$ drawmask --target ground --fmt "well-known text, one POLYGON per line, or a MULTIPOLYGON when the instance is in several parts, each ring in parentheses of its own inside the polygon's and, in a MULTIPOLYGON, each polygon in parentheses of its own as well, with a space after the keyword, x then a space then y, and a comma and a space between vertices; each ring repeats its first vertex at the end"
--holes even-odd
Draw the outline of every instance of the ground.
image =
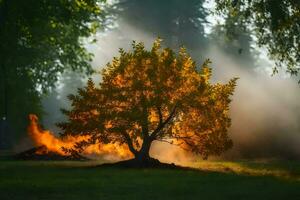
POLYGON ((2 160, 0 163, 0 192, 1 200, 28 199, 32 200, 37 199, 73 200, 80 199, 123 199, 141 199, 145 200, 150 199, 265 199, 300 199, 300 162, 255 162, 251 161, 233 162, 202 162, 192 163, 198 170, 174 169, 126 169, 93 167, 99 163, 92 161, 24 161, 2 160))

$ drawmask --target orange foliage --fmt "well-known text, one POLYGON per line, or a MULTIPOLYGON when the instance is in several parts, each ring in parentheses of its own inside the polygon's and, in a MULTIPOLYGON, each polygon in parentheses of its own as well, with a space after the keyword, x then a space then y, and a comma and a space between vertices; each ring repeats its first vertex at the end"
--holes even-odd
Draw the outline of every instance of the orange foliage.
POLYGON ((68 121, 58 124, 67 137, 70 133, 80 136, 88 134, 96 140, 106 142, 118 142, 122 144, 127 144, 131 152, 137 157, 149 150, 152 141, 158 140, 175 144, 200 155, 205 158, 209 155, 218 155, 232 147, 232 142, 228 135, 228 128, 230 127, 229 106, 236 84, 236 77, 223 84, 219 83, 213 84, 209 82, 212 74, 209 59, 199 68, 183 47, 178 53, 168 48, 162 49, 159 38, 154 43, 150 51, 146 50, 143 43, 132 43, 133 50, 128 52, 121 49, 119 57, 114 57, 113 61, 108 63, 101 73, 102 81, 97 85, 90 79, 85 87, 80 89, 77 94, 68 96, 72 106, 71 110, 65 110, 64 114, 68 117, 68 121))

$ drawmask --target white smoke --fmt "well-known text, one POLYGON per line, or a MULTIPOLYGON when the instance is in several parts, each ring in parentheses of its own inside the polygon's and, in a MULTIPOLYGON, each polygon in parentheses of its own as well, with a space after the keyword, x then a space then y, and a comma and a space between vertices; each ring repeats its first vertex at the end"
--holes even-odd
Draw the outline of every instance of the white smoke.
MULTIPOLYGON (((238 85, 236 89, 231 107, 232 126, 230 130, 230 135, 234 143, 234 148, 225 154, 224 158, 246 158, 269 157, 300 158, 300 89, 297 81, 284 77, 278 75, 273 77, 263 72, 270 67, 269 64, 258 64, 260 70, 247 69, 244 64, 237 61, 227 55, 216 47, 212 47, 206 51, 206 57, 212 59, 213 75, 214 81, 226 82, 233 77, 239 77, 238 85)), ((116 28, 107 32, 99 37, 97 43, 88 47, 91 52, 95 54, 95 58, 92 64, 95 69, 99 70, 117 54, 120 47, 129 50, 132 40, 141 41, 145 43, 146 47, 150 47, 152 43, 157 36, 150 33, 146 33, 139 30, 132 25, 121 20, 119 20, 116 28)), ((179 163, 182 162, 188 162, 194 159, 191 155, 175 147, 162 143, 156 143, 152 146, 151 155, 164 161, 179 163)), ((97 73, 93 78, 98 81, 101 81, 97 73)), ((198 63, 199 67, 202 64, 198 63)))
MULTIPOLYGON (((257 63, 258 70, 250 70, 244 67, 242 63, 238 63, 215 47, 212 47, 209 51, 208 56, 213 60, 213 75, 215 80, 222 81, 226 81, 233 77, 239 77, 238 85, 236 89, 231 107, 232 126, 230 130, 230 134, 234 144, 234 149, 226 156, 233 157, 270 157, 293 158, 300 158, 300 87, 295 80, 280 75, 270 76, 270 73, 263 73, 269 70, 261 70, 271 67, 266 63, 257 63)), ((246 66, 250 63, 244 63, 246 66)))

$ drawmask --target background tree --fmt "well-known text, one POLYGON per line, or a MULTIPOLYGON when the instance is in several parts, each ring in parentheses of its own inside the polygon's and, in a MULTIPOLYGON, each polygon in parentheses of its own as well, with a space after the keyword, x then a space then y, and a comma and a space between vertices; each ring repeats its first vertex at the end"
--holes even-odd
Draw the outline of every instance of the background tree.
POLYGON ((57 122, 65 120, 65 116, 60 112, 60 108, 68 108, 70 107, 70 103, 66 97, 70 94, 76 92, 78 87, 84 87, 87 77, 83 77, 83 74, 79 72, 73 71, 67 70, 69 71, 64 72, 58 81, 58 83, 59 87, 58 88, 57 86, 55 90, 52 90, 43 97, 42 102, 43 109, 45 110, 44 117, 42 123, 43 125, 49 129, 54 132, 58 132, 60 131, 55 125, 57 122))
POLYGON ((14 0, 0 0, 0 52, 1 84, 0 91, 1 95, 0 108, 1 118, 8 120, 13 124, 15 128, 14 132, 25 133, 26 120, 28 113, 41 113, 41 94, 46 92, 49 88, 53 87, 58 78, 58 75, 62 73, 67 69, 83 71, 89 73, 92 71, 90 65, 92 55, 85 50, 83 37, 84 39, 94 33, 104 22, 104 13, 99 9, 103 0, 73 0, 75 1, 61 0, 46 1, 40 0, 28 0, 24 1, 14 0))
POLYGON ((297 75, 300 69, 299 62, 300 64, 300 36, 299 32, 300 28, 300 2, 297 0, 281 0, 283 1, 269 0, 256 1, 254 0, 217 0, 217 10, 226 16, 237 16, 241 19, 237 21, 238 25, 244 26, 248 26, 248 29, 256 36, 258 45, 266 47, 270 57, 277 62, 273 72, 277 72, 277 67, 283 67, 287 69, 287 72, 293 75, 297 75))
POLYGON ((218 23, 212 27, 211 33, 208 36, 210 40, 209 44, 213 46, 217 46, 218 50, 222 50, 222 52, 233 59, 237 63, 246 70, 251 73, 255 73, 254 68, 257 67, 257 60, 260 59, 256 57, 257 51, 253 46, 254 42, 250 32, 245 25, 240 23, 241 17, 237 15, 229 15, 225 17, 223 23, 218 23))
POLYGON ((211 70, 208 66, 209 60, 204 63, 201 70, 197 70, 195 63, 182 47, 178 55, 168 48, 161 50, 160 40, 155 40, 151 51, 147 51, 142 43, 133 43, 133 52, 126 52, 120 49, 120 56, 116 58, 103 69, 102 76, 102 81, 97 88, 93 81, 89 80, 86 87, 78 90, 78 94, 68 96, 72 103, 72 110, 62 110, 68 116, 68 121, 57 124, 64 132, 63 136, 72 135, 91 135, 91 140, 81 143, 80 148, 93 142, 127 144, 135 159, 144 163, 150 160, 149 152, 152 142, 156 140, 171 143, 199 154, 205 158, 209 155, 218 155, 232 146, 232 142, 228 137, 227 130, 230 125, 229 110, 230 97, 233 93, 236 83, 236 79, 232 79, 226 84, 211 84, 209 80, 211 76, 211 70))
POLYGON ((139 29, 152 34, 156 37, 158 36, 164 38, 167 46, 174 48, 179 48, 183 43, 191 53, 199 54, 197 51, 207 45, 207 40, 205 36, 204 29, 208 12, 203 6, 205 0, 189 0, 188 2, 179 0, 170 0, 166 1, 154 0, 120 0, 115 7, 119 8, 118 15, 127 22, 131 24, 139 29))

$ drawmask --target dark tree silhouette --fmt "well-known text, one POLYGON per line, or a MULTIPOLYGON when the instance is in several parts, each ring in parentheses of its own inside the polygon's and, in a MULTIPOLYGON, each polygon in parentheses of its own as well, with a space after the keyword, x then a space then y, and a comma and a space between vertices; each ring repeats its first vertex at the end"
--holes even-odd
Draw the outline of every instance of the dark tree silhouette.
POLYGON ((25 133, 26 121, 27 116, 30 112, 41 113, 41 94, 45 92, 51 87, 53 87, 59 75, 67 69, 88 72, 92 71, 90 66, 91 54, 87 52, 83 45, 83 37, 87 37, 94 33, 104 22, 103 13, 100 9, 101 0, 70 1, 66 0, 55 1, 31 0, 22 1, 16 0, 0 0, 0 76, 1 80, 0 85, 0 92, 1 96, 0 105, 0 111, 1 119, 10 120, 16 130, 25 133))
POLYGON ((278 67, 283 67, 292 75, 297 75, 300 69, 300 41, 300 36, 299 32, 300 28, 300 0, 283 0, 279 1, 275 0, 264 0, 260 1, 242 0, 237 0, 233 1, 229 0, 217 0, 217 10, 225 16, 236 16, 240 18, 237 22, 239 26, 246 26, 257 38, 257 42, 259 46, 264 46, 268 51, 270 58, 276 61, 276 67, 274 68, 274 72, 278 72, 278 67))
POLYGON ((208 11, 203 6, 204 0, 192 0, 188 1, 174 0, 163 1, 157 0, 122 0, 116 5, 120 10, 118 13, 122 18, 136 27, 147 32, 153 33, 153 35, 165 38, 166 45, 173 48, 178 48, 184 44, 186 48, 192 52, 200 47, 204 47, 206 44, 206 40, 204 32, 204 26, 206 22, 206 16, 208 15, 208 11))
POLYGON ((234 16, 230 15, 225 17, 223 23, 218 23, 212 27, 211 33, 209 35, 209 39, 210 39, 209 43, 216 46, 223 51, 223 53, 231 57, 238 63, 250 72, 254 72, 253 68, 256 67, 256 49, 252 46, 254 42, 251 36, 251 32, 244 25, 240 23, 241 18, 237 15, 234 16))

